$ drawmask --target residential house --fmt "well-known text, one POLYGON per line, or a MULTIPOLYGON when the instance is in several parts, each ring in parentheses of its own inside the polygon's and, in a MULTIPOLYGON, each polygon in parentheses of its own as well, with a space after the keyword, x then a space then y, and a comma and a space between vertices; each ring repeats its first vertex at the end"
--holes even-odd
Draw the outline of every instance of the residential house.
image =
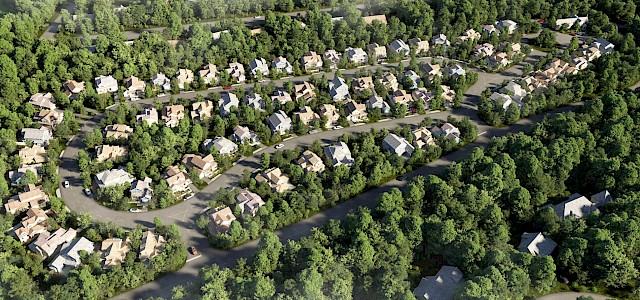
POLYGON ((161 253, 163 248, 166 243, 164 236, 158 234, 154 234, 154 233, 150 231, 145 231, 143 235, 140 248, 139 257, 140 261, 144 261, 149 260, 155 257, 161 253))
POLYGON ((529 253, 534 256, 540 255, 541 256, 549 256, 553 252, 557 245, 557 243, 551 239, 544 237, 541 232, 529 233, 526 232, 522 234, 520 245, 517 248, 519 251, 529 253))
POLYGON ((313 152, 309 150, 305 150, 302 154, 302 156, 298 159, 298 163, 302 169, 306 172, 311 172, 320 173, 325 170, 325 166, 321 158, 313 152))
POLYGON ((127 98, 133 99, 137 99, 140 96, 144 95, 145 91, 146 83, 138 78, 134 76, 131 76, 126 80, 125 85, 126 91, 125 89, 124 96, 127 98))
POLYGON ((125 259, 127 254, 130 250, 128 244, 130 239, 110 238, 102 241, 100 249, 101 251, 101 258, 103 261, 103 268, 110 268, 114 266, 119 265, 123 263, 125 259))
POLYGON ((267 123, 274 133, 278 133, 281 135, 283 135, 292 128, 292 121, 281 109, 273 114, 267 119, 267 123))
POLYGON ((382 144, 383 149, 385 149, 399 156, 410 157, 415 150, 415 148, 404 138, 392 133, 390 133, 383 139, 382 144))
POLYGON ((492 44, 488 43, 483 43, 485 44, 475 46, 474 51, 474 57, 478 59, 481 59, 493 55, 494 51, 494 47, 492 44))
POLYGON ((429 50, 429 43, 428 41, 424 41, 419 38, 413 38, 408 40, 410 46, 416 49, 416 54, 424 54, 428 52, 429 50))
POLYGON ((437 76, 442 76, 442 72, 441 67, 439 64, 435 63, 436 64, 427 63, 425 64, 424 65, 424 70, 428 77, 429 81, 433 82, 433 79, 437 76))
POLYGON ((342 55, 334 50, 332 49, 328 50, 323 54, 324 59, 328 60, 331 64, 329 67, 333 69, 337 69, 338 63, 340 62, 342 55))
POLYGON ((246 79, 245 73, 245 69, 243 65, 239 63, 235 62, 231 62, 230 64, 229 62, 229 68, 226 69, 226 71, 230 76, 231 78, 236 80, 238 82, 244 82, 246 79))
POLYGON ((590 200, 594 203, 596 207, 601 207, 613 200, 613 198, 611 194, 610 194, 608 190, 605 190, 591 196, 590 200))
POLYGON ((331 146, 324 147, 324 151, 325 155, 332 163, 334 167, 341 165, 351 166, 354 162, 351 152, 346 143, 341 141, 331 146))
POLYGON ((282 172, 279 168, 271 168, 257 175, 255 179, 259 183, 265 182, 278 193, 281 193, 285 191, 294 189, 296 187, 289 183, 289 178, 285 175, 282 172))
POLYGON ((325 124, 325 128, 329 128, 335 124, 336 124, 340 116, 337 109, 334 105, 330 104, 321 104, 320 107, 319 111, 322 116, 326 116, 327 120, 327 124, 325 124))
POLYGON ((271 97, 273 103, 277 103, 284 104, 293 100, 290 94, 283 90, 276 90, 275 92, 274 90, 274 95, 272 96, 271 97))
POLYGON ((571 17, 562 19, 557 19, 555 23, 556 28, 557 30, 562 29, 566 24, 566 28, 569 29, 573 28, 574 24, 577 22, 580 29, 583 29, 586 24, 588 21, 588 16, 582 17, 580 17, 576 15, 572 15, 571 17))
POLYGON ((383 99, 383 98, 375 94, 373 96, 368 99, 365 103, 367 110, 370 111, 375 108, 379 108, 381 113, 384 115, 386 115, 390 113, 390 105, 386 102, 383 99))
POLYGON ((65 274, 70 270, 68 269, 73 269, 80 265, 81 261, 81 251, 91 254, 94 250, 94 243, 83 237, 72 241, 66 242, 63 246, 61 250, 59 255, 53 259, 53 261, 49 264, 49 268, 54 271, 58 273, 65 274))
POLYGON ((180 120, 184 118, 185 114, 185 110, 183 105, 171 105, 163 107, 162 112, 162 119, 165 123, 165 126, 172 128, 175 127, 179 124, 180 120))
POLYGON ((468 29, 470 30, 465 31, 462 35, 458 37, 457 41, 459 42, 457 43, 463 43, 469 41, 475 41, 479 40, 481 36, 480 33, 479 33, 473 29, 468 29))
POLYGON ((349 88, 344 79, 340 77, 335 76, 329 83, 329 91, 330 95, 334 101, 340 101, 349 98, 349 88))
POLYGON ((218 163, 214 159, 214 157, 210 154, 203 157, 199 155, 191 154, 185 154, 182 159, 182 164, 187 168, 193 171, 197 174, 200 179, 213 177, 214 173, 218 168, 218 163))
POLYGON ((167 183, 167 186, 175 193, 188 190, 189 186, 192 182, 189 177, 186 171, 182 170, 177 166, 170 166, 166 168, 166 169, 163 177, 167 183))
POLYGON ((26 178, 27 172, 29 171, 36 175, 39 173, 42 168, 42 164, 34 164, 30 165, 22 164, 17 170, 8 172, 8 176, 12 185, 20 185, 23 179, 26 178))
POLYGON ((45 109, 40 111, 33 117, 34 121, 46 127, 53 129, 58 125, 62 123, 64 116, 64 112, 56 110, 45 109))
POLYGON ((217 137, 212 140, 211 141, 211 146, 209 147, 214 147, 218 152, 219 154, 224 155, 231 155, 235 154, 238 150, 238 145, 234 143, 228 139, 224 137, 217 137))
POLYGON ((498 36, 500 33, 497 29, 495 25, 487 24, 489 25, 484 25, 482 28, 482 32, 486 32, 489 36, 494 33, 496 33, 498 36))
POLYGON ((117 81, 113 76, 109 75, 110 76, 100 76, 95 78, 95 89, 97 93, 98 94, 113 93, 118 91, 118 85, 117 81))
POLYGON ((602 54, 598 47, 594 46, 587 46, 585 44, 579 52, 580 54, 586 58, 590 62, 600 57, 602 54))
POLYGON ((400 89, 398 89, 388 95, 389 101, 390 102, 392 106, 405 105, 409 107, 413 105, 413 99, 411 95, 404 90, 400 89))
POLYGON ((198 71, 198 76, 203 79, 204 83, 207 85, 218 82, 220 77, 219 76, 216 65, 212 64, 207 64, 207 65, 202 68, 202 69, 198 71))
POLYGON ((460 132, 458 128, 447 122, 440 127, 436 126, 433 127, 431 131, 432 135, 438 138, 442 136, 448 139, 452 139, 456 142, 460 142, 460 132))
POLYGON ((190 113, 193 120, 197 120, 201 122, 206 119, 211 118, 214 110, 213 103, 212 101, 206 100, 207 101, 196 102, 192 104, 192 108, 190 113))
POLYGON ((85 83, 83 82, 77 82, 73 80, 67 80, 63 85, 63 90, 70 100, 72 100, 76 99, 77 95, 85 91, 85 83))
POLYGON ((411 94, 412 97, 414 102, 420 101, 424 104, 425 108, 425 109, 429 109, 431 101, 434 97, 433 93, 429 91, 425 88, 418 88, 414 90, 413 90, 411 94))
POLYGON ((281 73, 292 74, 293 72, 293 66, 288 62, 286 58, 279 56, 272 63, 272 68, 276 70, 281 73))
POLYGON ((382 24, 387 24, 387 20, 385 15, 383 14, 381 15, 375 15, 362 17, 365 23, 367 24, 371 24, 375 21, 379 22, 382 24))
POLYGON ((50 93, 42 94, 44 93, 36 93, 30 97, 30 99, 29 103, 36 107, 44 109, 55 110, 56 106, 54 102, 53 95, 50 93))
POLYGON ((595 204, 585 197, 579 194, 572 194, 569 199, 562 202, 553 206, 554 210, 563 221, 571 217, 578 219, 585 217, 594 212, 599 212, 595 204))
POLYGON ((511 62, 507 53, 503 52, 497 52, 492 55, 488 57, 487 56, 486 62, 487 60, 487 66, 491 68, 500 68, 508 66, 511 62))
POLYGON ((149 202, 152 198, 154 194, 152 187, 151 189, 151 185, 152 179, 146 176, 143 180, 135 180, 132 184, 130 188, 130 194, 133 201, 138 202, 145 203, 149 202))
POLYGON ((432 45, 436 45, 434 46, 441 45, 445 45, 443 46, 448 47, 450 46, 450 42, 444 34, 438 34, 434 36, 432 40, 432 45))
POLYGON ((122 169, 112 169, 110 170, 106 170, 99 173, 95 175, 97 183, 100 188, 110 187, 127 183, 131 183, 136 179, 126 171, 122 169))
POLYGON ((169 78, 163 73, 155 73, 151 78, 151 83, 152 83, 154 87, 162 87, 163 91, 167 91, 171 90, 171 82, 169 78))
POLYGON ((426 127, 422 127, 412 131, 413 143, 414 148, 419 148, 423 149, 430 146, 435 146, 436 144, 430 131, 426 127))
POLYGON ((371 44, 367 45, 367 52, 369 56, 373 56, 374 57, 379 61, 380 61, 387 58, 387 52, 386 47, 382 46, 376 43, 371 44))
POLYGON ((121 124, 116 124, 112 125, 109 125, 105 127, 106 137, 108 139, 115 139, 113 140, 122 139, 128 139, 129 135, 133 132, 133 128, 127 125, 121 124))
POLYGON ((354 123, 357 123, 366 121, 368 117, 368 114, 366 110, 366 105, 358 103, 353 100, 349 100, 345 105, 345 111, 347 120, 354 123))
POLYGON ((49 142, 53 137, 49 128, 43 127, 38 129, 32 128, 22 128, 21 133, 23 138, 22 141, 25 142, 31 142, 35 145, 46 147, 49 143, 49 142))
POLYGON ((398 81, 396 77, 396 76, 391 73, 387 72, 382 75, 382 77, 377 79, 379 83, 391 91, 394 91, 398 89, 399 85, 398 81))
POLYGON ((405 85, 409 85, 409 89, 414 89, 418 87, 418 83, 419 83, 421 79, 419 75, 415 72, 412 70, 410 70, 406 72, 405 71, 403 80, 405 83, 405 85))
POLYGON ((315 97, 316 96, 315 89, 314 85, 306 81, 302 82, 304 83, 294 85, 295 91, 295 95, 296 99, 303 99, 307 101, 315 97))
POLYGON ((417 300, 453 300, 457 289, 464 281, 462 272, 457 268, 453 266, 442 266, 436 275, 423 277, 418 286, 413 292, 413 293, 417 300))
POLYGON ((17 195, 10 198, 4 205, 5 211, 11 214, 15 214, 26 209, 33 208, 37 208, 44 207, 49 200, 49 196, 42 190, 42 187, 37 187, 33 184, 29 184, 25 189, 25 191, 17 195))
POLYGON ((147 124, 148 126, 152 126, 153 124, 157 124, 159 119, 158 117, 158 113, 156 109, 152 107, 148 107, 143 110, 141 114, 136 116, 137 123, 138 122, 143 122, 147 124))
POLYGON ((373 80, 371 76, 368 76, 364 77, 354 78, 352 82, 352 87, 354 91, 357 95, 362 96, 365 90, 373 91, 374 89, 374 85, 373 80))
POLYGON ((583 70, 587 68, 589 64, 587 57, 573 55, 572 57, 571 64, 578 70, 583 70))
POLYGON ((456 96, 456 92, 448 86, 444 85, 441 85, 442 93, 441 95, 444 101, 446 107, 451 107, 454 101, 456 96))
POLYGON ((176 73, 176 78, 178 83, 178 87, 181 89, 185 89, 185 84, 191 84, 194 80, 194 74, 192 70, 186 69, 179 69, 176 73))
POLYGON ((21 221, 18 225, 14 232, 15 235, 22 244, 33 238, 38 234, 43 233, 47 231, 48 226, 46 222, 48 218, 47 214, 40 208, 31 208, 27 210, 26 215, 21 221))
POLYGON ((528 92, 518 83, 514 81, 510 81, 506 86, 502 88, 503 92, 508 93, 514 101, 521 103, 521 102, 528 94, 528 92))
POLYGON ((239 105, 239 100, 235 94, 227 92, 223 92, 221 95, 220 99, 218 104, 220 108, 220 113, 222 117, 226 117, 230 115, 233 107, 237 108, 239 105))
POLYGON ((247 106, 256 110, 264 110, 265 106, 265 103, 261 95, 256 93, 250 92, 252 93, 247 93, 244 97, 244 102, 247 106))
POLYGON ((43 163, 48 161, 48 157, 45 149, 38 145, 34 145, 31 147, 25 147, 19 150, 18 154, 23 164, 34 164, 43 163))
POLYGON ((323 60, 322 57, 315 52, 313 51, 309 51, 311 52, 307 52, 301 59, 301 62, 303 67, 305 71, 309 73, 318 71, 322 68, 323 64, 323 60))
POLYGON ((453 79, 457 79, 462 76, 466 76, 466 70, 459 64, 455 64, 448 66, 445 68, 445 72, 449 78, 453 79))
POLYGON ((230 208, 228 206, 210 214, 209 215, 210 221, 208 225, 208 230, 211 235, 227 233, 233 221, 236 221, 236 217, 233 214, 230 208))
POLYGON ((389 46, 389 50, 397 53, 404 56, 409 56, 410 52, 410 48, 409 47, 404 41, 400 39, 395 39, 389 46))
POLYGON ((501 106, 502 107, 505 112, 511 104, 515 103, 511 97, 507 94, 499 93, 495 92, 490 96, 490 100, 494 102, 497 106, 501 106))
POLYGON ((68 242, 74 239, 77 233, 77 231, 71 228, 67 229, 61 228, 52 233, 46 231, 38 235, 35 241, 34 241, 29 245, 29 249, 33 252, 38 254, 46 258, 52 256, 63 244, 68 242))
POLYGON ((517 23, 511 20, 501 20, 497 22, 496 23, 496 28, 499 30, 501 34, 503 33, 512 34, 517 28, 517 23))
POLYGON ((96 161, 98 162, 113 161, 125 156, 128 154, 128 150, 126 147, 118 146, 105 145, 101 145, 96 148, 97 152, 97 156, 96 161))
POLYGON ((269 66, 264 58, 257 58, 251 61, 250 60, 249 66, 251 74, 255 77, 259 76, 256 74, 260 73, 263 76, 268 76, 269 74, 269 66))
POLYGON ((260 209, 265 203, 260 196, 254 193, 247 189, 243 189, 236 197, 237 205, 241 210, 242 216, 248 216, 255 217, 260 209))
POLYGON ((234 132, 232 136, 232 139, 237 142, 240 143, 246 142, 251 143, 255 143, 259 141, 259 138, 257 134, 250 130, 249 129, 248 127, 238 125, 234 128, 234 132))
POLYGON ((294 117, 298 119, 302 123, 306 125, 313 125, 314 122, 319 122, 320 118, 318 114, 313 111, 309 106, 303 106, 305 107, 301 108, 299 112, 294 113, 294 117))
POLYGON ((347 57, 352 63, 357 64, 366 64, 368 60, 368 56, 366 52, 361 48, 352 48, 350 47, 344 50, 347 57))

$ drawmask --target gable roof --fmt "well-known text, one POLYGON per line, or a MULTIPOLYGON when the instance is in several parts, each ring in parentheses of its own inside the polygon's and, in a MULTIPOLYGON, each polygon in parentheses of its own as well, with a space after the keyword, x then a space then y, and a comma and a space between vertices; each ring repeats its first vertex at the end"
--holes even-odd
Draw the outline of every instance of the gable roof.
POLYGON ((557 245, 552 239, 544 237, 541 232, 530 233, 524 232, 521 238, 521 241, 517 249, 522 252, 527 252, 533 255, 547 256, 551 254, 557 245))
POLYGON ((414 294, 418 300, 449 300, 453 299, 456 289, 464 280, 462 273, 457 267, 449 266, 442 266, 441 268, 435 276, 428 276, 423 278, 418 287, 414 290, 414 294))

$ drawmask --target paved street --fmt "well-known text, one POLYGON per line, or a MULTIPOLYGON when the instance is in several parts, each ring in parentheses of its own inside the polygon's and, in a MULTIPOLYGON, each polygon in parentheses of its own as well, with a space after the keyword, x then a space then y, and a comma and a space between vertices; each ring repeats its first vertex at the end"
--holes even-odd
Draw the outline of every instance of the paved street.
POLYGON ((590 293, 567 292, 561 292, 563 293, 559 293, 548 295, 538 298, 538 300, 572 300, 576 299, 581 296, 584 296, 591 297, 595 300, 602 300, 611 299, 611 297, 590 293))

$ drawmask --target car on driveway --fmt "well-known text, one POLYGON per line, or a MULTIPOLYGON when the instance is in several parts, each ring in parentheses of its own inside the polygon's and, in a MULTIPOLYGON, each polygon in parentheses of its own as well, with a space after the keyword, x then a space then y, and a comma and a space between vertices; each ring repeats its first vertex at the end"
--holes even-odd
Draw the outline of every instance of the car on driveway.
POLYGON ((277 144, 275 147, 275 149, 280 149, 284 147, 284 145, 282 144, 277 144))
POLYGON ((198 255, 199 253, 195 246, 190 246, 188 249, 189 252, 193 255, 198 255))
POLYGON ((131 208, 129 211, 129 212, 136 213, 142 212, 142 210, 138 208, 131 208))
POLYGON ((63 187, 66 188, 68 188, 70 185, 69 181, 64 181, 63 183, 63 187))
POLYGON ((91 190, 87 188, 83 190, 84 192, 88 197, 92 197, 93 195, 91 190))

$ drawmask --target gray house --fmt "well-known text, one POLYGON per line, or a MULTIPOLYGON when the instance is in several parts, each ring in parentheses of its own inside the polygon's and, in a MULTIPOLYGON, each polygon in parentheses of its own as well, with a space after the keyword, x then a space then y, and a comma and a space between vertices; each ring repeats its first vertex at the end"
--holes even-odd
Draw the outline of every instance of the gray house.
POLYGON ((455 292, 458 286, 464 282, 464 279, 461 271, 457 267, 449 266, 442 266, 441 268, 435 276, 429 276, 422 278, 418 286, 413 293, 417 300, 453 300, 455 292))
POLYGON ((284 134, 292 128, 292 120, 281 110, 274 113, 267 119, 267 123, 274 133, 276 132, 282 135, 284 134))
POLYGON ((405 156, 410 157, 415 149, 407 140, 392 133, 391 133, 386 136, 382 142, 383 148, 399 156, 405 156))
POLYGON ((522 252, 527 252, 533 255, 547 256, 551 254, 558 244, 551 239, 545 237, 539 232, 534 233, 530 233, 524 232, 521 238, 521 241, 517 249, 522 252))
POLYGON ((334 101, 337 100, 344 100, 348 98, 349 96, 349 88, 344 79, 339 77, 334 77, 329 83, 329 89, 330 95, 334 101))

